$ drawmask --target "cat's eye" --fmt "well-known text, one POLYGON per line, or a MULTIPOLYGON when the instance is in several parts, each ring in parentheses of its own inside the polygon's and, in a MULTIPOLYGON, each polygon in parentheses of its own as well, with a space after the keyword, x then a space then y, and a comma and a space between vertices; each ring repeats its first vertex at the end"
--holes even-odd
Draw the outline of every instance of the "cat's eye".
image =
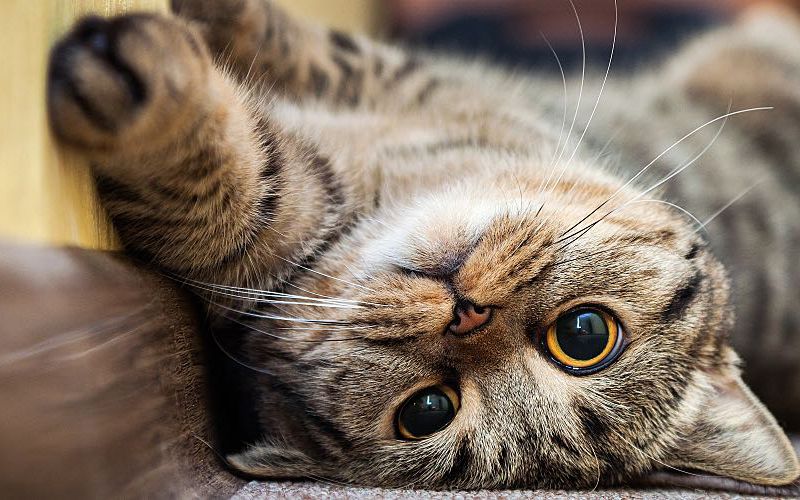
POLYGON ((418 440, 429 436, 447 427, 454 418, 460 406, 459 397, 453 389, 444 385, 438 385, 420 390, 411 396, 402 406, 397 415, 397 431, 401 438, 411 440, 418 440))
POLYGON ((559 365, 571 372, 578 374, 586 374, 595 372, 607 366, 617 358, 623 347, 623 336, 618 321, 608 313, 600 309, 589 307, 580 307, 563 314, 547 329, 543 344, 545 348, 559 365))

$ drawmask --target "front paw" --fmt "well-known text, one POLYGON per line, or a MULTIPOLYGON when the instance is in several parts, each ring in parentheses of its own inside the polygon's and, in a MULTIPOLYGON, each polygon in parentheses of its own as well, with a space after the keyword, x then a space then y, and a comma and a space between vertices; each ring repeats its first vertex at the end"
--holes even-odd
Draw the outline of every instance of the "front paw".
POLYGON ((284 19, 279 10, 274 6, 273 2, 262 0, 171 0, 172 9, 175 14, 192 23, 199 31, 214 54, 227 64, 234 63, 250 65, 255 57, 259 54, 267 36, 268 25, 277 19, 284 19))
POLYGON ((48 75, 48 112, 53 131, 60 140, 78 148, 105 151, 129 147, 142 147, 166 137, 193 110, 192 101, 198 99, 207 76, 210 61, 202 40, 179 20, 146 14, 134 14, 108 20, 94 17, 84 19, 54 47, 51 54, 48 75))

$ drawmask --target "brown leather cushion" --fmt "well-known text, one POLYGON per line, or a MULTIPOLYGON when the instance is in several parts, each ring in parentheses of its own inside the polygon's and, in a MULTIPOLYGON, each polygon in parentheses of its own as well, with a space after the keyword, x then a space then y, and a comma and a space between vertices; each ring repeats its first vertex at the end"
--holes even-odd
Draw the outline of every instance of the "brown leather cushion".
POLYGON ((209 423, 201 341, 192 305, 169 280, 137 268, 119 254, 73 249, 41 248, 0 244, 0 459, 0 482, 4 497, 84 497, 217 496, 233 493, 243 482, 226 472, 209 445, 214 439, 209 423))

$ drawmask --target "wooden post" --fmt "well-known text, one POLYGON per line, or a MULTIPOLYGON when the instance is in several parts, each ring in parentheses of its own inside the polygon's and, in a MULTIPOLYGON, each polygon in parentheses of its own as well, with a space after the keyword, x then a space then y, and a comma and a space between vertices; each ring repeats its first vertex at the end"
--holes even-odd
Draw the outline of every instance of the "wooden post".
POLYGON ((106 216, 98 206, 88 167, 80 161, 57 150, 49 133, 45 105, 45 77, 49 46, 80 16, 92 12, 106 16, 138 9, 166 11, 168 0, 4 0, 0 9, 0 49, 4 63, 3 76, 0 80, 0 237, 11 240, 58 244, 69 244, 92 248, 114 248, 116 243, 106 216))
MULTIPOLYGON (((77 246, 103 249, 116 248, 118 244, 107 217, 97 201, 88 166, 56 148, 48 128, 45 98, 45 77, 48 54, 53 42, 71 26, 77 18, 90 12, 108 16, 134 10, 167 11, 169 0, 1 0, 0 5, 0 58, 3 62, 3 75, 0 79, 0 238, 6 240, 77 246)), ((341 28, 367 32, 374 31, 375 0, 279 0, 291 10, 302 15, 311 15, 341 28)))

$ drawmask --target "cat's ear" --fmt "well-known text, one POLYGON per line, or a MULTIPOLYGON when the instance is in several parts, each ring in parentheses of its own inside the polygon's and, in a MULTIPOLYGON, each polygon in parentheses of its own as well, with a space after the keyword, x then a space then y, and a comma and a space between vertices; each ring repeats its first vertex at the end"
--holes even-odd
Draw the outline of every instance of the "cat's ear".
POLYGON ((260 443, 260 444, 252 445, 240 453, 228 455, 225 460, 231 467, 246 474, 259 477, 278 478, 307 478, 316 474, 316 464, 308 455, 288 445, 260 443))
POLYGON ((751 483, 766 485, 785 485, 797 479, 800 474, 800 463, 790 442, 771 414, 742 381, 738 369, 732 364, 721 373, 712 375, 711 382, 713 390, 694 421, 685 432, 674 452, 671 464, 677 467, 697 469, 751 483))

